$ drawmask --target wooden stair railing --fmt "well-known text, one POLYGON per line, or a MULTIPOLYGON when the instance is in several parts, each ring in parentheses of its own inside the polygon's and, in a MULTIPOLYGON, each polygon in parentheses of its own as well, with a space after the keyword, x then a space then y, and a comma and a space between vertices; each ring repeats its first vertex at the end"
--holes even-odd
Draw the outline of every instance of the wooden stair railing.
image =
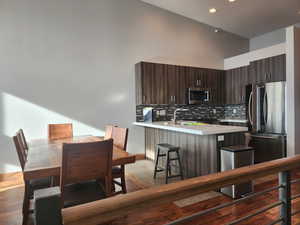
MULTIPOLYGON (((300 196, 291 196, 290 191, 290 175, 289 171, 300 167, 300 155, 295 157, 285 158, 232 170, 189 179, 175 183, 168 184, 150 188, 93 202, 69 208, 62 209, 62 217, 65 225, 98 225, 138 211, 162 204, 171 202, 192 196, 198 194, 214 190, 231 185, 242 183, 253 180, 276 173, 280 173, 280 182, 279 186, 271 189, 282 189, 280 192, 280 202, 270 208, 281 205, 281 214, 278 221, 286 225, 290 224, 291 216, 291 199, 300 196)), ((180 219, 170 224, 182 224, 186 221, 194 218, 198 215, 193 215, 192 217, 180 219)), ((226 205, 219 207, 221 208, 226 207, 226 205)), ((206 213, 200 213, 199 216, 206 213)), ((235 222, 231 224, 235 224, 240 221, 235 222)), ((261 193, 253 193, 256 195, 261 193)), ((293 182, 300 182, 299 180, 293 182)), ((237 202, 242 200, 236 200, 237 202)))

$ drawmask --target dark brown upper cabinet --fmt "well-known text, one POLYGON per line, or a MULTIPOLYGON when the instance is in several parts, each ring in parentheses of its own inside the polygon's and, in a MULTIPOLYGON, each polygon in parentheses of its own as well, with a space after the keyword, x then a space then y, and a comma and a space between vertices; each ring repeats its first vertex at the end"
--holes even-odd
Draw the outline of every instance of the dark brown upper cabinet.
POLYGON ((245 66, 237 68, 226 71, 226 76, 225 80, 226 86, 225 84, 226 102, 228 104, 241 104, 246 103, 246 87, 249 83, 249 66, 245 66))
POLYGON ((185 75, 186 71, 186 68, 182 66, 166 65, 165 66, 166 70, 166 74, 163 76, 166 81, 167 79, 167 100, 168 98, 167 104, 185 104, 186 88, 187 88, 186 83, 185 75))
POLYGON ((147 104, 187 104, 187 90, 194 87, 206 89, 210 90, 210 99, 209 103, 217 103, 221 104, 225 103, 224 91, 225 77, 225 72, 221 70, 216 70, 192 67, 171 65, 152 63, 143 62, 136 64, 136 105, 147 104))
POLYGON ((168 101, 167 96, 167 90, 168 86, 167 81, 164 77, 165 72, 165 68, 163 64, 150 63, 146 62, 142 62, 137 64, 136 65, 136 101, 137 105, 144 104, 167 104, 168 101))
POLYGON ((284 54, 280 55, 251 62, 250 65, 251 77, 255 77, 255 82, 253 83, 263 83, 270 82, 285 81, 286 79, 286 56, 287 55, 284 54))

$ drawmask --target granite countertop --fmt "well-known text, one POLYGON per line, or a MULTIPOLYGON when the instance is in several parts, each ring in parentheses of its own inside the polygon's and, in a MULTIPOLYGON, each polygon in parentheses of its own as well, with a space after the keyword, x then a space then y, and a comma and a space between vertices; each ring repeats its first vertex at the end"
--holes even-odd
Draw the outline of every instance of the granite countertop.
POLYGON ((153 128, 168 130, 172 131, 185 133, 199 135, 210 135, 221 134, 230 133, 245 132, 249 131, 247 127, 236 126, 218 125, 210 124, 188 125, 189 121, 183 121, 178 124, 174 124, 171 122, 134 122, 133 124, 137 126, 153 128))

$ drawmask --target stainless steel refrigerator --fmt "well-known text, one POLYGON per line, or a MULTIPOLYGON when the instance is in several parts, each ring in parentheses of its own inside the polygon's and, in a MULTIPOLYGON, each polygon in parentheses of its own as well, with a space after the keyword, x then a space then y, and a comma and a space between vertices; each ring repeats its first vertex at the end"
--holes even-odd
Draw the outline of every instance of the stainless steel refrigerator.
MULTIPOLYGON (((250 103, 254 108, 250 111, 249 118, 253 124, 253 117, 252 113, 256 113, 255 114, 256 121, 254 121, 256 129, 256 132, 252 134, 251 146, 255 148, 255 154, 254 158, 256 163, 262 162, 284 157, 286 156, 286 87, 286 82, 274 82, 270 83, 261 84, 256 86, 256 101, 250 103)), ((253 97, 249 100, 253 101, 253 97)))

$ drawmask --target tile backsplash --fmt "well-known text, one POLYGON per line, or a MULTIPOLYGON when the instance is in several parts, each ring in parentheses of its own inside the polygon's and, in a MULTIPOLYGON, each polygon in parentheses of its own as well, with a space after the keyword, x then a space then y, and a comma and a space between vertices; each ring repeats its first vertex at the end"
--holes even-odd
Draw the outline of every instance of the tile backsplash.
POLYGON ((153 107, 153 121, 168 121, 173 119, 173 115, 175 110, 179 108, 190 109, 187 111, 178 111, 176 115, 178 120, 201 120, 206 121, 222 119, 247 119, 246 112, 246 105, 243 104, 239 105, 208 105, 202 104, 204 105, 140 105, 136 106, 136 121, 140 122, 143 121, 143 108, 148 107, 153 107))

